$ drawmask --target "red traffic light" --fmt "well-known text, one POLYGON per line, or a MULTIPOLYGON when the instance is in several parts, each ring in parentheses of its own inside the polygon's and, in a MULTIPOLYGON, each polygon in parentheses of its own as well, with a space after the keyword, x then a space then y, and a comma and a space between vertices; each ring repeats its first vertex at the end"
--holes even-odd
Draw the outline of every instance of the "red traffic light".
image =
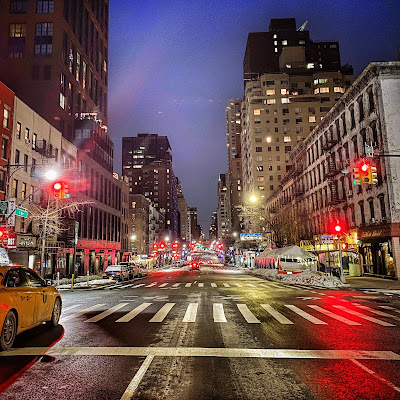
POLYGON ((369 168, 369 165, 367 163, 363 163, 361 167, 361 170, 365 172, 367 172, 369 168))
POLYGON ((165 249, 166 245, 164 242, 161 242, 159 246, 160 249, 165 249))
POLYGON ((153 250, 157 250, 158 248, 157 244, 155 242, 153 245, 153 250))
POLYGON ((55 182, 53 186, 54 190, 58 190, 57 191, 61 189, 62 188, 62 184, 59 182, 55 182))
POLYGON ((55 199, 56 198, 63 199, 68 198, 70 197, 69 190, 69 186, 65 182, 57 181, 52 184, 52 191, 55 199))
POLYGON ((178 249, 179 247, 179 243, 178 242, 174 242, 172 245, 173 250, 174 249, 178 249))
POLYGON ((338 232, 338 233, 342 231, 342 227, 338 224, 336 225, 335 226, 335 231, 338 232))

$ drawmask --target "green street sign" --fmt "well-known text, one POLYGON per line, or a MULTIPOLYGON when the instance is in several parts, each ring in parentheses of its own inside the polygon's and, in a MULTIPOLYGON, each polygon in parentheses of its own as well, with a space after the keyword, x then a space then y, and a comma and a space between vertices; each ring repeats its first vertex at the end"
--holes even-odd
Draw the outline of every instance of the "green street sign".
POLYGON ((15 213, 16 216, 19 216, 23 218, 27 218, 28 216, 28 211, 24 209, 22 209, 16 208, 15 213))
POLYGON ((7 215, 8 213, 8 201, 0 201, 0 215, 7 215))

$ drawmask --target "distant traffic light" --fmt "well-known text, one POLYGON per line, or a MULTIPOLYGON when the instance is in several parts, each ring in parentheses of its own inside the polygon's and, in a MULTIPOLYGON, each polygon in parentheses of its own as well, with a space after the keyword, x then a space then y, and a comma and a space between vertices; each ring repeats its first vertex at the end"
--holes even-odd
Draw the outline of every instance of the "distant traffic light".
POLYGON ((172 245, 172 247, 175 251, 176 250, 179 248, 179 243, 178 242, 174 242, 172 245))
POLYGON ((368 184, 369 182, 369 178, 371 165, 367 162, 363 162, 361 165, 360 169, 361 183, 362 184, 368 184))
POLYGON ((353 168, 353 184, 356 185, 361 185, 361 181, 360 170, 358 167, 354 167, 356 168, 353 168))
POLYGON ((69 186, 65 182, 57 181, 52 184, 52 190, 54 198, 61 199, 70 198, 69 190, 69 186))
POLYGON ((341 233, 342 231, 342 227, 339 222, 337 222, 334 228, 337 233, 341 233))
POLYGON ((378 183, 377 174, 377 168, 374 166, 368 161, 363 161, 355 167, 353 169, 353 185, 372 184, 376 184, 378 183))

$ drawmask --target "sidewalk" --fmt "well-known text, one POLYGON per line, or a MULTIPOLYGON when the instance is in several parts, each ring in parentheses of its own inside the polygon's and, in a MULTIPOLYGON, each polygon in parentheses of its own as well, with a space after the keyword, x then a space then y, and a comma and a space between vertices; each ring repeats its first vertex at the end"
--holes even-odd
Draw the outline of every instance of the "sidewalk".
POLYGON ((378 278, 367 276, 359 277, 345 276, 347 284, 351 287, 358 289, 377 289, 396 290, 400 290, 400 281, 391 279, 378 278))

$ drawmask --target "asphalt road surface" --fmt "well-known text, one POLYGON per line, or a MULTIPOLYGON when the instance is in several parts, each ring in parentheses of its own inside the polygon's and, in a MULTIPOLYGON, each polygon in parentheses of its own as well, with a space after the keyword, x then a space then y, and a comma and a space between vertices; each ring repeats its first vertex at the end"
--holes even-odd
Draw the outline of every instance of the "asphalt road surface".
POLYGON ((44 325, 18 336, 13 351, 0 353, 1 399, 177 399, 181 400, 214 399, 386 399, 400 399, 400 297, 359 291, 297 287, 270 282, 231 270, 204 268, 200 271, 171 270, 156 272, 147 277, 101 289, 62 291, 63 311, 60 326, 50 329, 44 325))

